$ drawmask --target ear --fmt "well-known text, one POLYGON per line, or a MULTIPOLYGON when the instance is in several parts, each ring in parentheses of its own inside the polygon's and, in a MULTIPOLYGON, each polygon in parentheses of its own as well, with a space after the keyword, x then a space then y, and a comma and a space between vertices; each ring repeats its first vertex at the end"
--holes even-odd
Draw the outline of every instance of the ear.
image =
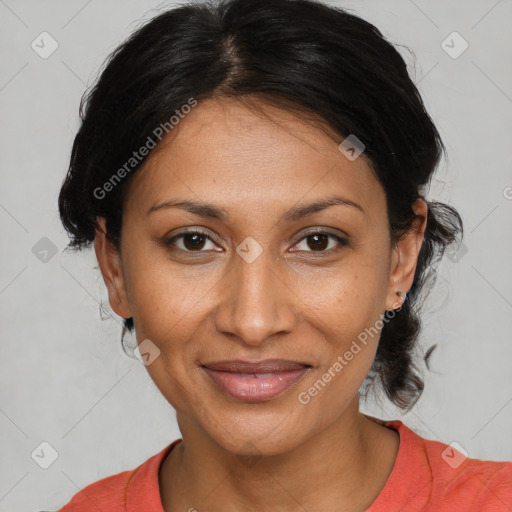
POLYGON ((427 222, 428 204, 422 199, 418 199, 412 206, 415 216, 411 228, 406 234, 401 237, 393 251, 391 260, 390 277, 386 305, 386 310, 396 309, 401 306, 405 298, 405 294, 409 291, 412 286, 418 258, 423 240, 427 222), (400 297, 396 294, 397 291, 402 292, 400 297))
POLYGON ((125 285, 121 258, 119 252, 107 238, 106 222, 104 217, 98 217, 98 223, 101 227, 101 230, 96 229, 94 245, 96 255, 103 278, 108 290, 109 300, 110 305, 115 313, 124 318, 128 318, 132 316, 125 285))

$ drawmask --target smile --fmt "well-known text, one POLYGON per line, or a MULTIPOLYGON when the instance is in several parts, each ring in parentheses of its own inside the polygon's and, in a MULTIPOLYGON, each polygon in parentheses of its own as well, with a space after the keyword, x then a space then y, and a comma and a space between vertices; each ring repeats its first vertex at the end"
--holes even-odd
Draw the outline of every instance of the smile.
POLYGON ((221 391, 238 400, 248 402, 256 402, 269 400, 283 393, 294 385, 310 370, 311 366, 287 361, 280 361, 276 362, 265 362, 258 364, 239 362, 228 362, 203 365, 202 368, 206 374, 221 391))

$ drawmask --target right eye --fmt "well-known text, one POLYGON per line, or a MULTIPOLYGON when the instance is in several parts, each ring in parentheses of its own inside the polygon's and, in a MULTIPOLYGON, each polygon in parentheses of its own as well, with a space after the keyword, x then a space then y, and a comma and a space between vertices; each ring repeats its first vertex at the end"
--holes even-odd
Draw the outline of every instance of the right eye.
POLYGON ((212 250, 219 251, 213 241, 205 232, 196 229, 194 230, 190 230, 184 231, 175 235, 170 238, 165 240, 165 245, 170 247, 174 246, 180 250, 186 252, 206 252, 206 250, 212 250), (211 245, 205 249, 205 244, 207 247, 209 242, 211 245))

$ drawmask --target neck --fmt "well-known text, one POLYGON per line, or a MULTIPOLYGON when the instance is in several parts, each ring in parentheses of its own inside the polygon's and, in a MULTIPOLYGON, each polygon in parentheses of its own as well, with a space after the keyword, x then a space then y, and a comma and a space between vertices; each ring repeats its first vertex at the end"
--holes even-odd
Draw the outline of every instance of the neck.
POLYGON ((159 477, 162 500, 165 511, 184 510, 216 512, 278 510, 282 511, 313 510, 343 510, 348 512, 365 511, 377 497, 391 474, 398 450, 399 438, 397 433, 376 423, 358 411, 358 402, 353 402, 349 408, 330 426, 294 449, 280 455, 244 457, 226 451, 200 430, 180 416, 178 420, 183 440, 171 452, 162 465, 159 477))

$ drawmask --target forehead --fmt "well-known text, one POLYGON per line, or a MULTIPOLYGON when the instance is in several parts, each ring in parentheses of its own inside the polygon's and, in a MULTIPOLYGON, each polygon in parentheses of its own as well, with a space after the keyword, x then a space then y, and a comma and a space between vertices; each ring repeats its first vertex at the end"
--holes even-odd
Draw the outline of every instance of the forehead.
POLYGON ((132 179, 128 201, 141 212, 155 203, 178 195, 193 199, 218 199, 228 210, 230 203, 238 208, 255 203, 292 204, 338 192, 365 207, 378 206, 378 195, 384 194, 364 155, 351 162, 340 152, 338 146, 344 138, 337 139, 332 129, 328 133, 312 120, 291 112, 262 104, 255 110, 234 99, 216 98, 202 101, 173 128, 152 153, 143 166, 132 179))

